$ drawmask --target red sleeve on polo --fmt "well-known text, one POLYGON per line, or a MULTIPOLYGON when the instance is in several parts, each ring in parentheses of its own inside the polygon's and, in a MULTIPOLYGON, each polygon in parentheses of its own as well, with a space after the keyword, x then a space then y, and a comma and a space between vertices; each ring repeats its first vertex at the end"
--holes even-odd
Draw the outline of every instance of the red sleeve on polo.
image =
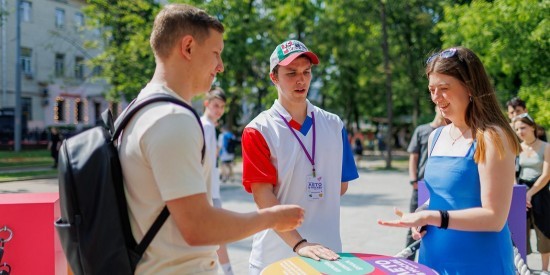
POLYGON ((244 128, 242 135, 242 148, 243 170, 243 186, 247 192, 251 193, 251 184, 256 183, 269 183, 276 186, 277 180, 277 172, 270 160, 271 154, 268 146, 262 134, 257 130, 253 128, 244 128))

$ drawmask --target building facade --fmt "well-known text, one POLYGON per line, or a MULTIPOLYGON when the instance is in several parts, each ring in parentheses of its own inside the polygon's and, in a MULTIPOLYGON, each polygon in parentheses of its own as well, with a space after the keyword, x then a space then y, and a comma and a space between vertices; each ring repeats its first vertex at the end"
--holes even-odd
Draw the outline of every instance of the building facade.
MULTIPOLYGON (((79 130, 93 126, 99 121, 101 112, 107 108, 112 108, 119 114, 124 105, 108 102, 104 96, 108 86, 105 82, 97 78, 100 67, 91 68, 88 61, 101 52, 101 47, 90 49, 83 46, 89 41, 101 42, 102 38, 99 31, 86 28, 86 19, 82 9, 86 4, 86 0, 20 0, 21 22, 20 21, 21 39, 20 58, 22 74, 21 87, 21 96, 23 119, 23 139, 27 131, 40 131, 51 126, 63 126, 79 130)), ((4 20, 2 26, 0 59, 1 81, 0 109, 6 114, 15 108, 16 67, 16 29, 17 25, 16 14, 16 0, 2 0, 4 20)))

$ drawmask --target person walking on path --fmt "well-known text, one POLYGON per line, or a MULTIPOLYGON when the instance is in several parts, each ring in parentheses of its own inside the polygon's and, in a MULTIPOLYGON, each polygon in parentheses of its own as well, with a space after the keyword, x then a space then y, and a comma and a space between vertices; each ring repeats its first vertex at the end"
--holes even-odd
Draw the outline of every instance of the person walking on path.
POLYGON ((364 142, 364 136, 360 129, 357 129, 353 134, 352 141, 353 139, 353 151, 355 155, 355 162, 357 167, 360 167, 360 162, 363 158, 364 142))
MULTIPOLYGON (((419 181, 423 181, 426 162, 428 158, 428 140, 431 133, 437 128, 445 124, 444 119, 440 113, 439 108, 435 107, 435 116, 432 122, 420 125, 416 127, 413 134, 407 150, 409 153, 409 173, 410 183, 412 187, 412 193, 410 203, 409 212, 412 213, 416 211, 418 207, 418 185, 419 181)), ((406 246, 410 245, 415 241, 412 237, 412 231, 408 229, 406 246)), ((414 253, 407 258, 410 260, 415 260, 417 247, 421 246, 418 244, 414 250, 414 253)))
POLYGON ((52 168, 56 169, 58 165, 59 153, 60 148, 62 143, 62 140, 61 135, 56 127, 51 127, 50 134, 50 138, 47 147, 48 150, 50 150, 50 153, 54 161, 52 168))
POLYGON ((451 122, 448 126, 438 128, 430 135, 428 155, 424 178, 430 193, 430 199, 426 209, 413 213, 403 213, 397 208, 394 213, 401 218, 394 220, 378 220, 381 225, 413 228, 413 238, 422 240, 418 261, 441 274, 515 274, 513 245, 507 219, 511 203, 514 180, 514 161, 521 148, 517 137, 500 109, 496 96, 483 65, 475 53, 465 47, 453 47, 437 53, 428 59, 426 67, 431 98, 440 110, 443 116, 451 122))
POLYGON ((219 153, 219 157, 221 164, 220 171, 221 169, 221 178, 222 182, 231 181, 233 176, 233 168, 235 156, 236 138, 234 134, 229 130, 229 126, 224 125, 220 134, 218 138, 218 146, 220 149, 219 153))
POLYGON ((271 108, 261 113, 246 126, 242 135, 243 161, 243 183, 245 190, 252 193, 259 210, 281 204, 297 204, 305 208, 307 214, 303 224, 295 230, 284 232, 276 230, 265 230, 254 235, 250 260, 250 274, 259 274, 263 268, 276 261, 297 255, 315 259, 337 260, 339 256, 334 252, 341 252, 342 247, 340 235, 340 197, 347 191, 348 182, 359 177, 345 126, 339 117, 315 106, 306 99, 312 78, 312 66, 319 63, 319 58, 301 42, 296 40, 288 40, 277 46, 270 57, 270 77, 278 92, 278 97, 271 108))
MULTIPOLYGON (((169 102, 158 102, 149 105, 137 112, 124 130, 119 141, 118 149, 123 175, 131 227, 135 239, 140 240, 164 207, 168 208, 170 215, 146 250, 136 269, 136 274, 217 274, 216 253, 217 245, 238 240, 260 231, 271 228, 281 231, 292 230, 301 224, 304 210, 295 205, 281 205, 248 213, 238 213, 212 207, 207 189, 210 184, 206 179, 209 167, 202 166, 202 151, 204 140, 200 124, 191 110, 169 102)), ((171 4, 163 7, 156 17, 150 39, 156 65, 153 77, 138 95, 137 100, 156 94, 167 94, 190 105, 192 97, 208 92, 217 74, 223 72, 222 52, 224 27, 218 20, 197 8, 182 4, 171 4)))
MULTIPOLYGON (((224 92, 218 88, 207 93, 204 103, 204 113, 201 117, 201 121, 204 129, 205 145, 206 153, 210 157, 207 159, 211 162, 205 165, 211 169, 207 176, 207 181, 210 180, 211 184, 210 193, 212 197, 213 206, 217 208, 222 208, 222 205, 220 193, 220 180, 219 171, 217 165, 217 160, 219 149, 216 139, 216 126, 219 120, 224 113, 226 101, 226 97, 224 92)), ((225 275, 231 275, 233 274, 228 255, 226 244, 221 244, 217 252, 220 265, 225 275)))
POLYGON ((550 253, 550 192, 548 185, 550 178, 550 146, 545 142, 539 139, 536 135, 537 126, 533 118, 526 113, 516 116, 513 120, 513 124, 517 134, 523 142, 521 143, 522 151, 519 156, 519 166, 520 170, 518 183, 527 186, 526 201, 528 210, 527 215, 527 250, 528 254, 532 253, 530 242, 530 234, 531 228, 534 228, 537 238, 537 250, 541 253, 542 267, 543 274, 547 275, 549 271, 550 253))

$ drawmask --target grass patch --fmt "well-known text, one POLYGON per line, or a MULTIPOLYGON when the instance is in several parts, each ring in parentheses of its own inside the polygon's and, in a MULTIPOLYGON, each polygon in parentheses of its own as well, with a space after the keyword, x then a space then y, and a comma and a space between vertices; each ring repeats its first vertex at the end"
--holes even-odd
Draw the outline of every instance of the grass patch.
POLYGON ((20 180, 22 179, 44 177, 55 177, 58 173, 57 169, 50 169, 52 170, 32 171, 17 172, 9 173, 4 173, 0 174, 0 182, 9 181, 20 180))
POLYGON ((50 155, 50 150, 29 150, 27 151, 18 152, 8 151, 0 151, 0 168, 5 167, 21 167, 36 166, 53 165, 53 159, 50 155))

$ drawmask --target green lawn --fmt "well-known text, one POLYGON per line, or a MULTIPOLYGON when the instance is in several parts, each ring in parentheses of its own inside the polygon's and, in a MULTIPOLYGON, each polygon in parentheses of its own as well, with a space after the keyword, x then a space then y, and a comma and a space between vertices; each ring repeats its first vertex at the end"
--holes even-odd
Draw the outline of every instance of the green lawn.
POLYGON ((50 177, 54 177, 58 174, 56 169, 50 169, 52 170, 36 171, 26 171, 22 172, 6 173, 5 172, 0 174, 0 182, 12 181, 26 179, 35 178, 50 177))
POLYGON ((12 151, 0 151, 0 168, 9 167, 26 167, 52 165, 53 161, 48 150, 29 150, 16 153, 12 151))

